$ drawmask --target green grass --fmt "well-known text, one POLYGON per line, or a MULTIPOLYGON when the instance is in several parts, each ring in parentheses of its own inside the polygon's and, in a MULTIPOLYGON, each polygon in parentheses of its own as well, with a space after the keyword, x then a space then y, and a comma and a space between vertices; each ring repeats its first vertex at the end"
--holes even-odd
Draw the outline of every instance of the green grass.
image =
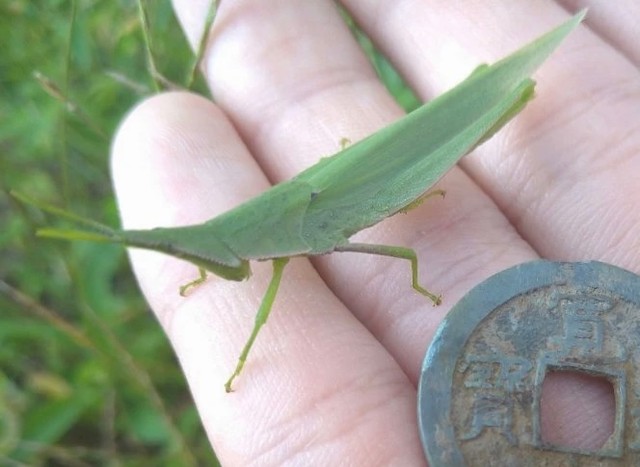
MULTIPOLYGON (((0 4, 0 233, 0 466, 42 465, 203 466, 218 464, 205 435, 179 366, 164 336, 140 294, 130 272, 124 250, 114 246, 62 242, 34 237, 35 228, 46 223, 42 213, 21 207, 6 194, 11 188, 114 226, 119 223, 108 175, 109 141, 119 121, 135 103, 157 91, 160 83, 149 69, 149 41, 159 73, 176 83, 188 82, 194 60, 167 0, 146 2, 148 31, 144 35, 138 7, 133 1, 49 1, 8 0, 0 4)), ((354 32, 388 86, 408 109, 417 103, 389 64, 377 54, 368 40, 354 26, 354 32)), ((195 87, 204 92, 201 79, 195 87)))
MULTIPOLYGON (((34 228, 44 222, 39 213, 21 208, 5 194, 11 188, 117 225, 117 214, 108 175, 109 139, 121 118, 135 102, 156 91, 149 72, 139 13, 134 1, 85 2, 51 1, 8 0, 0 5, 0 148, 0 212, 2 261, 0 265, 0 465, 217 465, 173 353, 137 289, 122 249, 84 243, 72 244, 34 238, 34 228)), ((194 60, 167 1, 149 2, 149 33, 161 73, 173 81, 183 82, 194 60)))

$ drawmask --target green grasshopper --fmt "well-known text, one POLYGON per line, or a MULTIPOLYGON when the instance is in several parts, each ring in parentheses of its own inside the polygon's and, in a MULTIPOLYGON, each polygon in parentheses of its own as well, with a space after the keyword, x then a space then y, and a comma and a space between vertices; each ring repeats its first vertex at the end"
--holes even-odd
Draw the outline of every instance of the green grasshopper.
POLYGON ((250 261, 272 260, 273 275, 256 316, 254 327, 242 351, 234 371, 224 386, 228 393, 242 369, 256 337, 269 316, 286 265, 291 257, 321 255, 333 252, 357 252, 401 258, 410 261, 414 289, 439 305, 441 298, 418 285, 418 258, 412 249, 399 246, 355 243, 348 242, 352 235, 396 213, 408 210, 423 199, 427 191, 463 156, 488 139, 523 108, 533 96, 534 82, 528 77, 582 20, 585 13, 581 12, 567 22, 493 65, 481 65, 465 80, 454 88, 380 131, 305 170, 290 180, 277 185, 249 201, 202 224, 145 230, 117 230, 16 193, 16 197, 43 210, 85 226, 88 230, 40 229, 39 236, 67 239, 119 243, 129 246, 159 251, 191 262, 200 268, 200 278, 180 288, 182 295, 189 288, 204 281, 207 270, 227 280, 241 281, 250 277, 250 261))

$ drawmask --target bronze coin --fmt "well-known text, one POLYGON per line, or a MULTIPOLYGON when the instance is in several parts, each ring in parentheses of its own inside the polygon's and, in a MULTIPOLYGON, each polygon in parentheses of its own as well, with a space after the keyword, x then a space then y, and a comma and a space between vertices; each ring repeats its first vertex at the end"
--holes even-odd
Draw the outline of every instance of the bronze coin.
POLYGON ((640 276, 601 262, 571 263, 535 261, 514 267, 494 275, 468 293, 450 312, 440 326, 424 360, 418 394, 418 415, 423 446, 431 466, 621 466, 640 465, 640 276), (551 444, 542 440, 540 417, 542 385, 546 374, 552 371, 580 372, 609 380, 614 390, 616 412, 613 433, 600 449, 589 451, 551 444))

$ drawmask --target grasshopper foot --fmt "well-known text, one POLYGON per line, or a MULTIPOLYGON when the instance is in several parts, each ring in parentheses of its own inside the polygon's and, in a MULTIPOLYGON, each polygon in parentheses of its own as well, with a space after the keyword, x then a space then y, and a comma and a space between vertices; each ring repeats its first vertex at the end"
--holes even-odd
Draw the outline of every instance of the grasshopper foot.
POLYGON ((179 287, 179 292, 182 297, 186 297, 187 291, 193 288, 197 287, 206 281, 206 270, 202 268, 199 268, 200 277, 183 285, 179 287))
POLYGON ((411 210, 419 206, 426 200, 429 198, 437 196, 444 198, 446 194, 446 191, 441 189, 437 189, 435 190, 429 191, 407 205, 399 211, 405 214, 411 210))

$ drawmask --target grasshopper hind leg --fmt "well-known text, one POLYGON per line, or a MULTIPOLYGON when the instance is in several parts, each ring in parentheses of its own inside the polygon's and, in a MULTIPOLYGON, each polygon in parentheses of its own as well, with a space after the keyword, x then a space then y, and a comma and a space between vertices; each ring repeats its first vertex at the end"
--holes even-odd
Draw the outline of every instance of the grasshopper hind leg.
POLYGON ((436 190, 429 191, 424 194, 408 204, 398 211, 402 213, 407 213, 411 210, 419 206, 426 200, 430 198, 439 196, 444 198, 446 194, 446 191, 441 189, 434 189, 436 190))
POLYGON ((421 294, 427 297, 433 302, 434 306, 440 305, 442 301, 442 297, 429 291, 420 285, 418 281, 418 263, 417 256, 414 250, 406 247, 383 245, 355 243, 349 243, 338 248, 334 251, 363 253, 386 256, 410 260, 412 276, 412 287, 421 294))

